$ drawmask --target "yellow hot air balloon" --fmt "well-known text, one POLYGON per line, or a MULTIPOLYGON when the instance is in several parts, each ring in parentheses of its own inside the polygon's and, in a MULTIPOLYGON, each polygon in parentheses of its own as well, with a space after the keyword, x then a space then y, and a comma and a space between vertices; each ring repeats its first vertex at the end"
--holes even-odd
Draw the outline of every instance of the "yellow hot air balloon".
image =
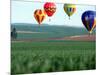
POLYGON ((74 4, 64 4, 64 9, 65 13, 69 16, 70 19, 70 15, 71 16, 75 13, 76 9, 76 5, 74 4))
POLYGON ((40 25, 45 18, 46 16, 46 12, 44 10, 39 9, 35 10, 34 15, 34 16, 36 20, 39 24, 40 25))

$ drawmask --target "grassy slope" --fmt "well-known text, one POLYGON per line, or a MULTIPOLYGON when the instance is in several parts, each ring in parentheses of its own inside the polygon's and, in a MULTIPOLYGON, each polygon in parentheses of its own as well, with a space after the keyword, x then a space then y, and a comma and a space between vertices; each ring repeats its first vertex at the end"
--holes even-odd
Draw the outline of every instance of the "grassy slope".
POLYGON ((12 45, 11 50, 12 48, 11 57, 12 59, 11 64, 12 62, 11 67, 11 72, 14 73, 31 73, 46 72, 63 71, 81 70, 91 69, 95 69, 95 42, 90 42, 74 41, 50 41, 48 42, 13 42, 12 45))
MULTIPOLYGON (((21 38, 25 39, 23 38, 51 38, 54 37, 52 38, 57 37, 62 37, 69 36, 78 35, 82 35, 87 34, 87 30, 85 28, 81 28, 69 27, 65 26, 67 27, 63 26, 51 26, 44 24, 46 25, 41 25, 40 27, 37 25, 36 25, 28 24, 30 25, 26 24, 13 24, 11 27, 13 28, 14 27, 19 31, 27 31, 40 32, 47 32, 42 34, 40 33, 35 33, 31 34, 33 33, 29 34, 23 34, 25 33, 21 34, 23 33, 19 34, 18 35, 19 40, 21 38)), ((95 32, 96 31, 92 32, 95 33, 95 32)))

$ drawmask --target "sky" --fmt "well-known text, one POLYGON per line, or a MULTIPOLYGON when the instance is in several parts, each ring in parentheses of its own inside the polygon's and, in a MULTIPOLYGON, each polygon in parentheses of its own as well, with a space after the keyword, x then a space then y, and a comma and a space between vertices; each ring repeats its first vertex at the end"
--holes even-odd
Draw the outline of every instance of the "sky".
MULTIPOLYGON (((81 20, 82 13, 88 10, 91 10, 96 11, 95 6, 91 5, 76 5, 76 12, 70 17, 70 21, 68 15, 64 12, 63 5, 65 4, 59 4, 55 3, 56 5, 56 9, 57 7, 56 11, 52 17, 51 17, 46 16, 46 20, 45 18, 43 22, 42 23, 42 24, 57 25, 62 26, 60 25, 68 26, 83 27, 83 24, 81 20), (52 20, 50 21, 49 22, 49 18, 52 20)), ((43 3, 37 2, 28 2, 16 1, 12 1, 11 6, 11 23, 27 23, 38 24, 34 17, 34 11, 37 9, 44 9, 43 7, 45 3, 44 1, 44 3, 42 2, 43 3)))

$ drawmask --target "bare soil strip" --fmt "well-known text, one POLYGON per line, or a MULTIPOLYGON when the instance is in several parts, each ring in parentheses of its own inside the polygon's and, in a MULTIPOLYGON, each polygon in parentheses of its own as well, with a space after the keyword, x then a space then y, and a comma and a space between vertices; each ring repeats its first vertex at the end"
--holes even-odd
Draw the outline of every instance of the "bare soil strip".
POLYGON ((79 41, 77 40, 82 41, 95 41, 96 40, 96 36, 94 35, 81 35, 79 36, 75 36, 65 37, 62 39, 67 40, 76 40, 79 41))

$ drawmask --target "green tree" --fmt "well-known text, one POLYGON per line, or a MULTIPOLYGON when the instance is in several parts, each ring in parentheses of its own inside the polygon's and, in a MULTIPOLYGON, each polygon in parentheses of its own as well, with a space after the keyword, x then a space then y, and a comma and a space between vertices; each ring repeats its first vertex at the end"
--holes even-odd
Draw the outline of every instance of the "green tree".
POLYGON ((11 32, 11 38, 13 39, 17 39, 17 33, 16 28, 13 28, 11 32))

